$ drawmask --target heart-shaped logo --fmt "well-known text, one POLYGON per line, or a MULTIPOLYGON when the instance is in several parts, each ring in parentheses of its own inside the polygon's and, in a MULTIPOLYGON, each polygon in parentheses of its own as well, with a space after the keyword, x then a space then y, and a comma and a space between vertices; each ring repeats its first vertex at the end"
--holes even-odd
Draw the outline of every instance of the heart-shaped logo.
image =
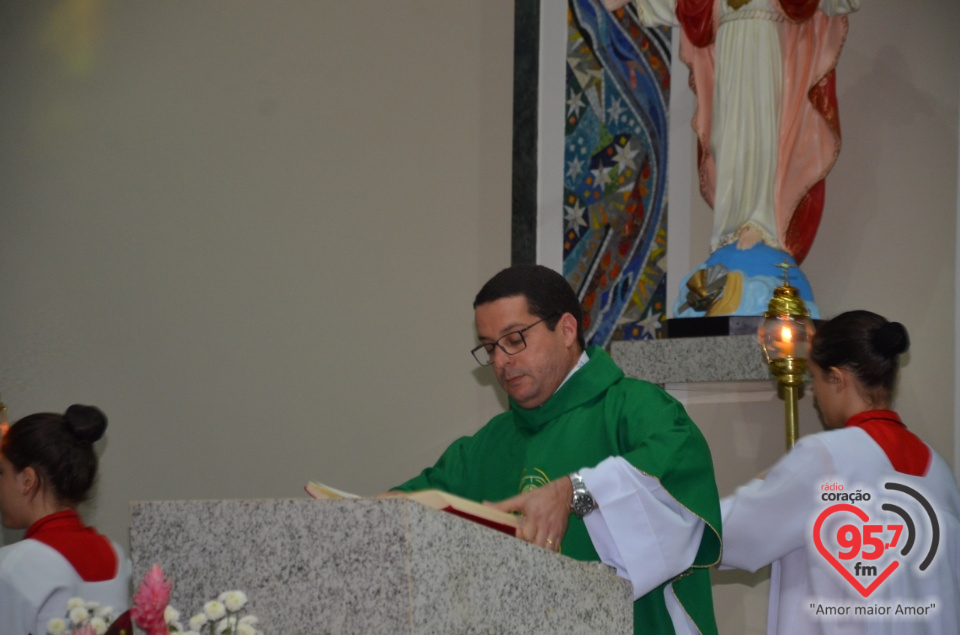
MULTIPOLYGON (((865 524, 870 520, 867 513, 854 505, 846 504, 836 504, 825 509, 818 517, 814 526, 813 534, 816 547, 819 552, 863 597, 867 597, 883 583, 899 566, 899 560, 892 560, 885 569, 866 587, 824 546, 821 535, 821 529, 827 518, 836 513, 847 512, 854 514, 865 524)), ((849 559, 854 556, 854 552, 849 552, 849 559)), ((884 547, 881 541, 878 546, 884 547)), ((856 550, 859 552, 859 542, 856 550)))

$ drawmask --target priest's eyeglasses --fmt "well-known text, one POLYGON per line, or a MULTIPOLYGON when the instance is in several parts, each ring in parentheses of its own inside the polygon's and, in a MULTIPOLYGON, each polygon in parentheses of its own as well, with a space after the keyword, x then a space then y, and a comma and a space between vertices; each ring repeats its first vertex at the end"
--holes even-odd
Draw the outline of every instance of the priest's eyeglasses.
POLYGON ((508 355, 514 355, 524 350, 527 346, 524 333, 541 323, 556 316, 554 314, 537 321, 522 329, 505 334, 495 342, 481 344, 470 351, 480 366, 486 366, 492 364, 495 349, 498 348, 508 355))

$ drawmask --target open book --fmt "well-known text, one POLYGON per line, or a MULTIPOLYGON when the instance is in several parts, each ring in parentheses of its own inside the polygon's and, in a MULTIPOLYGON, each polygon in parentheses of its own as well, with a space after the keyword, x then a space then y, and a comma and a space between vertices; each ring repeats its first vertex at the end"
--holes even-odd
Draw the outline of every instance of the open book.
MULTIPOLYGON (((433 489, 406 493, 398 491, 399 495, 437 510, 448 512, 513 536, 520 523, 519 517, 449 493, 433 489)), ((332 500, 357 499, 361 497, 315 482, 308 482, 304 489, 312 497, 319 500, 332 500)))

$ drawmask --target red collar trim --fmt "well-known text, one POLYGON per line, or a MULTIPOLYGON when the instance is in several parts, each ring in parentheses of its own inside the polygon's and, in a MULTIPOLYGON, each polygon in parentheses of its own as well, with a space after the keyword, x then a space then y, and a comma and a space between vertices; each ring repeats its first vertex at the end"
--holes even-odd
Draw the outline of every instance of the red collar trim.
POLYGON ((874 420, 887 421, 898 424, 904 428, 906 427, 897 412, 889 410, 868 410, 854 415, 847 420, 845 427, 861 426, 863 422, 874 420))
POLYGON ((896 412, 887 410, 873 410, 859 413, 850 418, 844 426, 862 428, 881 448, 896 471, 915 476, 922 476, 926 474, 932 461, 932 453, 929 447, 914 434, 908 430, 896 412))
POLYGON ((104 581, 113 579, 119 570, 119 559, 110 542, 92 528, 85 525, 74 510, 68 509, 44 517, 33 523, 25 534, 25 538, 29 538, 53 548, 67 560, 83 580, 90 582, 104 581))
POLYGON ((36 538, 37 534, 44 533, 53 530, 58 531, 69 530, 80 530, 85 527, 76 511, 70 509, 65 510, 48 515, 34 522, 27 530, 24 537, 27 538, 36 538))

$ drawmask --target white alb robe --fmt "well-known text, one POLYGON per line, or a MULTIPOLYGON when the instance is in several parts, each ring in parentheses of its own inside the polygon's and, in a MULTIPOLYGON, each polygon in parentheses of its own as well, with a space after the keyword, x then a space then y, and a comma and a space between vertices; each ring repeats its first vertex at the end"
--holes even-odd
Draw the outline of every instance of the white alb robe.
MULTIPOLYGON (((947 463, 932 450, 931 464, 925 476, 912 476, 895 471, 881 447, 861 428, 850 427, 805 437, 769 471, 765 478, 751 481, 720 502, 723 521, 723 543, 722 566, 753 571, 772 563, 767 629, 768 634, 790 635, 843 634, 875 635, 960 633, 960 491, 947 463), (920 530, 913 554, 865 599, 816 550, 813 539, 813 521, 834 501, 823 501, 823 486, 833 483, 843 484, 847 493, 860 489, 872 495, 870 503, 860 502, 856 504, 870 515, 871 522, 889 522, 890 514, 881 510, 881 504, 910 502, 905 496, 894 497, 882 484, 893 481, 912 488, 927 498, 938 517, 940 536, 938 551, 927 571, 919 572, 917 564, 927 550, 926 535, 920 530), (926 616, 817 616, 815 606, 913 606, 937 604, 926 616)), ((903 505, 918 524, 925 520, 923 512, 903 505)))
POLYGON ((118 545, 112 543, 118 558, 118 573, 112 580, 97 582, 85 582, 65 557, 51 547, 34 539, 26 539, 0 549, 0 635, 46 635, 49 619, 66 617, 68 599, 78 596, 86 601, 99 602, 102 607, 114 607, 114 618, 130 606, 130 584, 132 565, 118 545))

